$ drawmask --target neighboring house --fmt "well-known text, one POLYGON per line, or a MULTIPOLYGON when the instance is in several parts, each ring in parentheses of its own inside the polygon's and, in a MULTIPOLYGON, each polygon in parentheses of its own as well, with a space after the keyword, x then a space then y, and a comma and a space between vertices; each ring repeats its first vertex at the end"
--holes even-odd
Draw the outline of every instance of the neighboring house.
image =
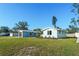
POLYGON ((0 36, 9 36, 11 34, 7 33, 0 33, 0 36))
POLYGON ((10 36, 12 37, 13 36, 17 37, 15 36, 18 36, 18 32, 15 33, 15 32, 12 33, 11 31, 10 36))
POLYGON ((73 38, 75 37, 75 33, 68 33, 67 32, 66 37, 70 38, 68 37, 73 38))
POLYGON ((46 38, 62 38, 66 37, 66 35, 65 31, 61 30, 62 29, 52 28, 46 28, 48 29, 44 29, 42 34, 41 37, 46 38))
MULTIPOLYGON (((62 38, 66 37, 66 35, 65 31, 61 30, 62 29, 52 28, 49 28, 42 30, 42 34, 40 36, 44 38, 62 38)), ((10 33, 10 36, 23 37, 36 37, 37 36, 39 32, 30 30, 19 30, 15 33, 10 33)))
POLYGON ((77 31, 72 33, 68 33, 67 32, 66 37, 71 38, 76 38, 79 34, 79 29, 77 29, 77 31))
POLYGON ((16 32, 10 33, 11 38, 12 36, 19 37, 35 37, 39 34, 38 33, 37 31, 27 30, 19 30, 16 32))
POLYGON ((36 37, 37 33, 36 31, 28 30, 18 30, 18 37, 36 37))

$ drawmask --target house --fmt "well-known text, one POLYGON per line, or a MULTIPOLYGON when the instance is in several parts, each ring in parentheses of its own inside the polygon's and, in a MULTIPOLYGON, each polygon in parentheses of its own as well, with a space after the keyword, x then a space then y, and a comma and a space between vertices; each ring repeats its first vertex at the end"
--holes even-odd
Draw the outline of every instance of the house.
POLYGON ((75 38, 75 33, 66 33, 66 37, 69 38, 75 38))
POLYGON ((28 30, 18 30, 18 37, 36 37, 37 33, 36 31, 28 30))
POLYGON ((11 31, 10 35, 11 37, 16 36, 14 37, 18 36, 18 32, 15 33, 15 32, 12 33, 11 31))
POLYGON ((44 29, 42 34, 41 37, 46 38, 62 38, 66 37, 66 35, 65 31, 57 28, 46 28, 48 29, 44 29))
POLYGON ((11 34, 7 33, 0 33, 0 36, 9 36, 11 34))
POLYGON ((15 36, 13 37, 36 37, 37 36, 39 32, 30 30, 17 30, 17 32, 11 32, 10 35, 11 37, 15 36))

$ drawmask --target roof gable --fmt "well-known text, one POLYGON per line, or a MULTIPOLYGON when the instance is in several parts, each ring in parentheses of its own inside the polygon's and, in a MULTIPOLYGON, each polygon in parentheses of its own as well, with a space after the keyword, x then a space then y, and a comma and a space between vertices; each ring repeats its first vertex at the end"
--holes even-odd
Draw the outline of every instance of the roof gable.
POLYGON ((62 29, 52 28, 47 28, 42 30, 42 31, 49 30, 47 29, 54 30, 60 30, 62 29))

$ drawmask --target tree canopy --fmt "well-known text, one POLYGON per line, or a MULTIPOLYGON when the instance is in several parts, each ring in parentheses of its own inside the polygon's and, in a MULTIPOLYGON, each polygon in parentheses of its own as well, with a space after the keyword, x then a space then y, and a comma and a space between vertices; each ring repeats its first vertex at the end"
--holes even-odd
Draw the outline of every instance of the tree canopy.
POLYGON ((52 18, 52 24, 54 27, 55 29, 56 27, 56 25, 57 19, 54 15, 52 18))
POLYGON ((0 30, 1 34, 2 32, 7 33, 8 33, 10 29, 8 28, 10 27, 2 26, 1 25, 0 30))
POLYGON ((78 3, 74 3, 72 4, 73 8, 71 11, 73 11, 71 12, 75 14, 75 15, 72 19, 71 17, 71 21, 69 27, 69 32, 74 32, 72 33, 79 31, 79 4, 78 3))
POLYGON ((16 23, 14 28, 12 29, 17 30, 28 30, 28 23, 25 21, 18 21, 20 22, 16 23))

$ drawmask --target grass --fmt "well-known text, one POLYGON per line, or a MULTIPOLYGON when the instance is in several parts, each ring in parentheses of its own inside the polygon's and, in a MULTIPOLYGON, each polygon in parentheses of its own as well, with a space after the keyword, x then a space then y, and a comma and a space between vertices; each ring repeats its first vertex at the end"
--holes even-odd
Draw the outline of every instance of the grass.
POLYGON ((76 39, 74 38, 70 38, 55 40, 57 39, 51 39, 37 38, 32 38, 34 37, 30 38, 23 38, 9 37, 0 37, 0 55, 3 56, 26 56, 30 55, 33 56, 79 56, 79 45, 77 42, 76 44, 76 39))

